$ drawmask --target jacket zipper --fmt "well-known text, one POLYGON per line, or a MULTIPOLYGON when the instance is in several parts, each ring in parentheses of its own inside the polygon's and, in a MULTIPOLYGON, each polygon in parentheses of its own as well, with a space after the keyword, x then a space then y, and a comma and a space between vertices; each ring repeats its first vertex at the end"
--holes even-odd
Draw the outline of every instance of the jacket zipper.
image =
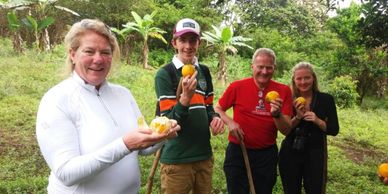
POLYGON ((115 120, 113 116, 104 102, 101 97, 99 93, 97 93, 97 96, 103 106, 108 113, 110 117, 114 123, 117 128, 118 126, 118 124, 115 120))

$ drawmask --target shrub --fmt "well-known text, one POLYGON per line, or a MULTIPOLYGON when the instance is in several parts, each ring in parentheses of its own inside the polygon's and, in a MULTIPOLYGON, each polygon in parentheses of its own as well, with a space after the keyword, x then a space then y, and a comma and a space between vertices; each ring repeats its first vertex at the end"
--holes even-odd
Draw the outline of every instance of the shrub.
MULTIPOLYGON (((251 62, 250 59, 243 58, 237 55, 233 55, 235 56, 227 56, 226 60, 227 70, 227 82, 229 82, 251 76, 252 74, 250 67, 251 62)), ((214 54, 213 56, 205 58, 199 59, 201 63, 207 65, 210 69, 212 73, 212 77, 214 82, 217 78, 218 74, 218 63, 219 63, 217 54, 214 54)))
POLYGON ((349 76, 341 76, 335 78, 332 83, 329 84, 328 91, 335 99, 336 103, 336 105, 342 108, 346 108, 353 107, 356 103, 359 96, 356 90, 356 81, 353 81, 351 77, 349 76))
POLYGON ((157 68, 167 63, 171 62, 172 58, 174 54, 173 51, 169 52, 164 51, 166 50, 160 49, 156 49, 158 50, 151 50, 149 54, 149 64, 153 67, 157 68))

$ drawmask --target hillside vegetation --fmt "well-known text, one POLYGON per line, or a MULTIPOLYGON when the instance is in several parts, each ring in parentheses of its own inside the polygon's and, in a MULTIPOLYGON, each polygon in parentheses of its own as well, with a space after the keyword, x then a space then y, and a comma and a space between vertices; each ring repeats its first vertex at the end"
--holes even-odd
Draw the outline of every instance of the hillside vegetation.
MULTIPOLYGON (((9 40, 0 39, 0 96, 0 193, 46 193, 47 179, 49 174, 49 170, 38 148, 35 133, 35 122, 38 105, 41 97, 47 90, 65 78, 64 71, 64 48, 58 45, 51 53, 40 53, 29 51, 22 55, 18 55, 13 52, 11 44, 9 40)), ((349 109, 338 109, 340 124, 340 132, 338 136, 328 138, 329 150, 327 194, 348 193, 372 193, 379 194, 388 192, 388 186, 384 186, 378 179, 376 174, 378 165, 383 162, 388 162, 387 130, 388 126, 387 116, 388 112, 386 108, 379 108, 367 109, 358 107, 349 109)), ((132 66, 123 64, 115 68, 109 78, 111 82, 118 83, 130 89, 133 94, 147 121, 151 121, 155 108, 155 95, 153 87, 153 80, 156 70, 143 70, 140 65, 132 66)), ((213 193, 226 193, 226 185, 222 167, 225 149, 227 142, 227 134, 211 138, 215 157, 215 163, 213 181, 213 193)), ((142 181, 142 188, 141 193, 145 192, 146 179, 154 156, 141 157, 142 181)), ((279 177, 273 193, 283 193, 279 177)), ((159 178, 157 173, 154 184, 154 193, 159 193, 159 178)), ((225 88, 216 84, 216 97, 220 96, 225 88)), ((380 104, 385 107, 386 101, 374 101, 373 106, 380 104)), ((278 144, 285 136, 279 135, 278 144)))

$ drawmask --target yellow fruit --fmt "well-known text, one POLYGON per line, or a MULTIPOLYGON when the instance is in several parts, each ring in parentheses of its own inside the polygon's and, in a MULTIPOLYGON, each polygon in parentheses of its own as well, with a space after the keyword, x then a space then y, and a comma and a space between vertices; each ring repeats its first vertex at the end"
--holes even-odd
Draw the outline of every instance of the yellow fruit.
POLYGON ((385 178, 388 178, 388 163, 383 163, 379 166, 378 171, 379 175, 380 175, 385 178))
POLYGON ((137 119, 138 127, 141 128, 149 128, 148 125, 143 116, 141 116, 137 119))
POLYGON ((297 103, 305 105, 306 103, 306 101, 304 97, 299 97, 297 98, 296 98, 295 102, 297 102, 297 103))
POLYGON ((163 117, 157 117, 151 121, 150 128, 155 132, 160 134, 165 133, 167 133, 171 127, 171 121, 167 117, 161 116, 163 117))
POLYGON ((271 102, 277 98, 279 98, 279 93, 275 91, 271 91, 267 93, 265 98, 266 102, 270 103, 271 102))
POLYGON ((194 74, 195 70, 195 69, 194 65, 189 64, 185 64, 182 68, 182 77, 191 76, 194 74))

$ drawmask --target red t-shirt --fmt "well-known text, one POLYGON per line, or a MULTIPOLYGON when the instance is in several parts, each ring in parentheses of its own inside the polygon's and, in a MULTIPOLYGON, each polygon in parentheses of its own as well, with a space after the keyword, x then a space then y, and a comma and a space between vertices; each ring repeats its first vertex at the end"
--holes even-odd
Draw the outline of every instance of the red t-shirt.
MULTIPOLYGON (((292 96, 290 88, 283 84, 271 80, 268 86, 261 92, 254 82, 252 77, 236 81, 230 84, 219 101, 220 107, 225 111, 231 107, 233 107, 233 120, 238 123, 245 134, 244 138, 244 142, 247 148, 256 149, 266 148, 276 143, 277 131, 275 124, 270 112, 270 104, 264 101, 267 92, 272 91, 277 91, 283 101, 283 105, 281 111, 283 114, 291 116, 292 114, 292 96)), ((239 144, 238 140, 233 135, 229 134, 228 140, 233 143, 239 144)))

